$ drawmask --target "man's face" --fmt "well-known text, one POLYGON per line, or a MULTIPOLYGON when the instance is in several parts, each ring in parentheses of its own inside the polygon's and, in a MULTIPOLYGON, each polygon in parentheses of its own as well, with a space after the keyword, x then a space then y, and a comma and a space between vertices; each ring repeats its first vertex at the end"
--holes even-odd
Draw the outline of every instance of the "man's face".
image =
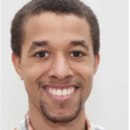
POLYGON ((80 18, 72 14, 66 15, 57 15, 54 13, 46 12, 39 15, 30 17, 24 24, 25 37, 24 42, 22 45, 22 49, 21 58, 14 56, 14 60, 15 67, 20 76, 24 81, 26 89, 28 94, 30 106, 37 107, 37 109, 41 111, 47 119, 53 122, 67 122, 71 121, 77 117, 84 109, 84 104, 88 97, 91 91, 93 78, 97 68, 99 59, 99 54, 96 56, 93 55, 93 48, 92 41, 90 33, 90 28, 84 17, 83 19, 80 18), (20 61, 16 63, 15 61, 20 61))

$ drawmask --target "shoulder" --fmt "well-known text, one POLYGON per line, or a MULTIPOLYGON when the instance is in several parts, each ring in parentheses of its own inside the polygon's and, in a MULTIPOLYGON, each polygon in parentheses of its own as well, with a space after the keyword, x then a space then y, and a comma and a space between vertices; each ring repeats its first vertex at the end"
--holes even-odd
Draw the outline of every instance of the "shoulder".
POLYGON ((19 125, 19 126, 12 130, 27 130, 26 123, 25 119, 21 121, 19 125))
POLYGON ((99 125, 96 125, 90 122, 91 128, 91 130, 108 130, 108 129, 103 127, 99 125))

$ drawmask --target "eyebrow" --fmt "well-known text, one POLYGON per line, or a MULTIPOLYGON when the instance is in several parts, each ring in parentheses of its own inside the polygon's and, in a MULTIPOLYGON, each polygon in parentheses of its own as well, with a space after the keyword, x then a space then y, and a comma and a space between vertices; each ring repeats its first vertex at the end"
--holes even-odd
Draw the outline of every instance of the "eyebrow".
POLYGON ((48 46, 48 41, 34 41, 28 51, 28 53, 32 52, 34 50, 38 47, 48 46))
POLYGON ((89 51, 89 47, 87 43, 83 40, 79 41, 73 41, 72 40, 71 45, 76 46, 80 46, 84 47, 87 51, 89 51))
MULTIPOLYGON (((38 47, 48 46, 49 45, 48 41, 34 41, 28 51, 28 53, 30 53, 38 47)), ((69 43, 73 46, 80 46, 84 47, 88 52, 89 48, 85 41, 83 40, 80 41, 72 41, 69 43)))

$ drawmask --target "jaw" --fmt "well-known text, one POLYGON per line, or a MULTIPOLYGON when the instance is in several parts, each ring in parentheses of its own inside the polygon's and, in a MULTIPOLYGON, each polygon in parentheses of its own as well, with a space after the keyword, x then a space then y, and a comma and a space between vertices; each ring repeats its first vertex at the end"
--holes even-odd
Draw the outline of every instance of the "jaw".
POLYGON ((39 100, 40 105, 40 109, 41 109, 43 115, 49 120, 53 122, 69 122, 75 119, 79 114, 81 110, 83 103, 81 94, 80 89, 74 90, 76 91, 71 94, 65 96, 61 96, 53 95, 46 90, 43 89, 43 93, 45 93, 40 96, 40 102, 39 100), (46 97, 46 101, 45 99, 46 97))
MULTIPOLYGON (((81 110, 78 115, 78 116, 70 120, 67 119, 68 117, 68 115, 65 116, 67 117, 66 120, 65 122, 65 118, 63 122, 62 118, 63 120, 62 116, 60 120, 61 121, 59 121, 58 122, 56 118, 58 118, 58 121, 60 119, 59 118, 59 117, 52 118, 51 119, 51 120, 45 117, 43 113, 42 114, 41 110, 39 110, 32 104, 30 104, 29 113, 29 117, 31 124, 33 124, 34 129, 39 129, 43 130, 41 128, 47 129, 50 130, 56 129, 58 130, 62 129, 63 130, 71 130, 82 129, 80 128, 85 129, 83 128, 84 126, 85 116, 84 105, 82 105, 81 110)), ((55 116, 54 114, 53 116, 55 116)))
POLYGON ((47 105, 44 104, 44 102, 40 101, 40 107, 43 114, 48 120, 54 123, 64 123, 69 122, 73 120, 78 116, 81 111, 82 106, 82 102, 81 100, 76 104, 78 105, 74 106, 70 105, 69 109, 67 106, 69 106, 64 103, 60 103, 58 104, 59 108, 55 109, 55 107, 52 107, 51 108, 47 105))

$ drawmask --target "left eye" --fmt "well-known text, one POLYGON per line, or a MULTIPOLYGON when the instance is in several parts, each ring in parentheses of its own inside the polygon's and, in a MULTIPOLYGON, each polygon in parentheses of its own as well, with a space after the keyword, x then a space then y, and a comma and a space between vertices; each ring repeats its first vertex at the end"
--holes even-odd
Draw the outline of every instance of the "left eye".
POLYGON ((74 53, 73 51, 70 55, 70 56, 75 57, 80 57, 84 55, 82 52, 76 51, 74 53))
POLYGON ((42 58, 50 56, 49 55, 47 52, 43 51, 41 52, 36 53, 36 57, 42 58))

